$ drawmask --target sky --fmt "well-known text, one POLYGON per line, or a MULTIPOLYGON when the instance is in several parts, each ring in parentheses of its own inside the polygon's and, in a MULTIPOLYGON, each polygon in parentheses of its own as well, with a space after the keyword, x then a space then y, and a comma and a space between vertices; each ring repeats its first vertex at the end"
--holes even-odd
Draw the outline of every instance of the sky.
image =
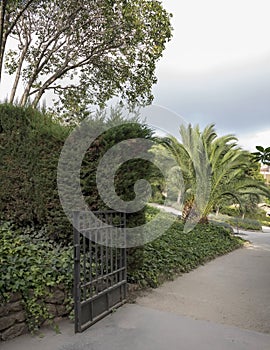
POLYGON ((269 0, 169 0, 162 0, 163 6, 172 14, 173 38, 167 45, 162 58, 157 65, 157 72, 158 82, 153 91, 155 97, 154 103, 170 109, 181 115, 188 123, 199 124, 202 128, 211 123, 215 123, 219 135, 233 133, 239 138, 239 144, 244 148, 254 152, 256 145, 270 146, 270 23, 269 19, 270 7, 269 0))

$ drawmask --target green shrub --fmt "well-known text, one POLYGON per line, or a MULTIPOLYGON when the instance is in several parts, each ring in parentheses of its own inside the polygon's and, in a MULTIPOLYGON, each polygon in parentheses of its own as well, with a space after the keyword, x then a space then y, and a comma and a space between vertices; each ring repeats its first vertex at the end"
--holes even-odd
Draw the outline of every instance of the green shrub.
POLYGON ((230 206, 225 206, 227 207, 223 207, 220 209, 220 213, 225 215, 232 216, 239 216, 240 214, 240 212, 239 208, 235 208, 230 206))
POLYGON ((246 230, 256 230, 260 231, 262 229, 261 224, 258 220, 247 218, 233 217, 226 215, 220 214, 218 215, 209 215, 210 219, 216 221, 214 222, 226 223, 230 225, 231 226, 246 230))
POLYGON ((262 219, 261 224, 264 226, 270 226, 270 221, 263 221, 262 219))
MULTIPOLYGON (((18 227, 33 226, 38 229, 43 227, 46 234, 55 241, 69 243, 72 239, 72 227, 63 211, 58 195, 57 184, 57 172, 58 160, 65 140, 71 129, 57 123, 48 116, 30 108, 21 108, 3 103, 0 107, 0 212, 3 220, 15 222, 18 227)), ((96 171, 99 160, 112 146, 126 139, 140 138, 147 139, 151 138, 152 134, 150 128, 135 122, 114 127, 114 120, 109 120, 106 125, 111 128, 100 136, 89 148, 84 157, 81 170, 81 187, 86 202, 92 210, 99 210, 106 209, 106 205, 99 196, 96 184, 96 171)), ((151 163, 140 159, 133 159, 124 163, 118 170, 115 177, 115 189, 120 198, 126 201, 134 199, 134 184, 138 179, 151 177, 151 163)), ((127 222, 130 227, 144 223, 144 209, 137 213, 127 215, 127 222)), ((103 120, 91 121, 91 128, 106 124, 103 120)), ((116 121, 121 117, 116 116, 116 121)))
POLYGON ((187 272, 193 269, 209 260, 243 246, 243 241, 229 233, 228 229, 221 226, 211 225, 197 225, 193 231, 189 233, 183 233, 184 224, 178 219, 163 235, 152 242, 145 245, 143 255, 143 264, 135 270, 128 272, 128 279, 130 283, 138 283, 143 286, 157 287, 164 279, 172 278, 176 273, 187 272))
POLYGON ((261 224, 261 223, 257 220, 246 218, 245 219, 233 217, 227 220, 227 222, 231 225, 238 228, 246 230, 255 230, 259 231, 262 229, 261 224))
POLYGON ((58 160, 63 143, 68 133, 68 129, 60 125, 47 116, 37 111, 30 108, 20 108, 6 104, 0 105, 0 124, 1 128, 0 139, 0 208, 2 219, 9 221, 13 221, 19 226, 34 225, 38 227, 46 225, 48 234, 52 237, 56 237, 67 233, 71 228, 67 219, 64 214, 59 200, 56 181, 58 160))
POLYGON ((42 300, 48 293, 47 288, 62 284, 68 292, 72 290, 73 276, 73 249, 70 247, 64 247, 39 239, 34 239, 21 230, 15 229, 9 224, 5 223, 0 226, 0 293, 5 300, 10 292, 21 292, 27 313, 27 322, 30 330, 34 330, 39 326, 42 319, 51 318, 42 300))

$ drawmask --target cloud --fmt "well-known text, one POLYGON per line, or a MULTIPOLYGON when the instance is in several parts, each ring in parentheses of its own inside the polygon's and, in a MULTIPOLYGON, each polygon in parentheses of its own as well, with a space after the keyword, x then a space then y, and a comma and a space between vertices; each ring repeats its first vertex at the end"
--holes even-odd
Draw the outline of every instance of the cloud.
POLYGON ((256 151, 255 146, 259 145, 265 147, 263 148, 270 147, 270 128, 267 130, 255 133, 250 133, 242 135, 239 139, 239 145, 245 149, 254 152, 256 151))
POLYGON ((270 128, 270 101, 269 97, 270 85, 270 57, 264 57, 260 60, 241 65, 237 65, 189 76, 185 76, 178 71, 173 72, 169 66, 167 75, 159 74, 159 83, 154 87, 155 103, 162 105, 175 111, 193 124, 197 123, 202 127, 210 123, 215 123, 218 130, 231 133, 246 133, 250 131, 259 131, 266 128, 270 128))

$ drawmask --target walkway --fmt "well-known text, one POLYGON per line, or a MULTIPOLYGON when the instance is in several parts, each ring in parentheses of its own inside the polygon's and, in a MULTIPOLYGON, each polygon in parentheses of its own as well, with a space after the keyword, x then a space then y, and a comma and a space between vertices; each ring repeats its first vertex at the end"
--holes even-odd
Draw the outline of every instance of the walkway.
POLYGON ((254 242, 249 246, 233 252, 225 256, 220 257, 197 269, 176 279, 175 281, 166 283, 159 288, 154 290, 148 295, 138 300, 140 305, 174 313, 197 319, 201 319, 234 326, 259 332, 270 333, 270 233, 262 233, 246 232, 243 237, 254 242))

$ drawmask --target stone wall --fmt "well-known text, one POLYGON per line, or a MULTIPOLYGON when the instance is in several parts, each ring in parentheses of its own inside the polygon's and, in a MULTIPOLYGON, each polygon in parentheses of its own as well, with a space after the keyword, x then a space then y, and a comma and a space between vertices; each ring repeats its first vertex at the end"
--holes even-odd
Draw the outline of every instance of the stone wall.
MULTIPOLYGON (((24 309, 24 305, 22 295, 19 293, 15 293, 10 295, 8 302, 3 302, 0 297, 0 341, 3 341, 11 339, 28 332, 28 328, 26 322, 26 312, 24 309)), ((48 295, 44 301, 50 315, 52 319, 57 319, 69 315, 66 306, 66 293, 61 286, 48 291, 48 295)), ((40 325, 48 322, 48 320, 42 320, 40 325)))

